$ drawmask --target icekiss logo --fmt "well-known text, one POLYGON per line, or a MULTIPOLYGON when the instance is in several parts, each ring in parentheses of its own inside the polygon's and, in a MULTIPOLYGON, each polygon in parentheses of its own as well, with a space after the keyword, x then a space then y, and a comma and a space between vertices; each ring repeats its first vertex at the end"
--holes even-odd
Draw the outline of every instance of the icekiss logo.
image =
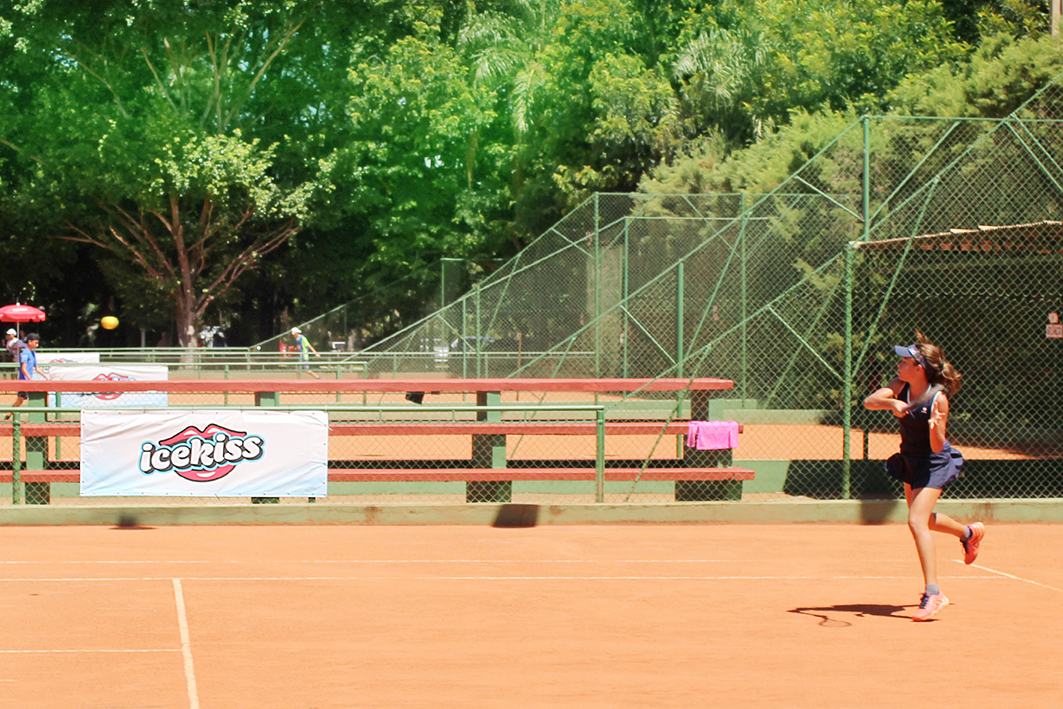
POLYGON ((174 436, 156 443, 146 442, 142 444, 139 465, 140 471, 145 474, 162 473, 172 470, 178 475, 193 482, 209 482, 223 477, 233 470, 237 463, 260 459, 264 451, 264 440, 259 436, 230 430, 215 424, 209 424, 203 431, 191 425, 174 436))
MULTIPOLYGON (((131 377, 111 372, 100 374, 93 378, 93 381, 111 382, 112 381, 131 381, 131 377)), ((121 392, 100 392, 93 395, 102 400, 114 400, 121 396, 121 392)))

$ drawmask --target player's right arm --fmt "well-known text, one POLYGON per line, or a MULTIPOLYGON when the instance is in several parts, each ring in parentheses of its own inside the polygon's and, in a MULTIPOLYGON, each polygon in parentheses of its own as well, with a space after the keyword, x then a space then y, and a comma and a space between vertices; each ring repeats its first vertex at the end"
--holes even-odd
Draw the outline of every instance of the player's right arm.
POLYGON ((863 404, 866 409, 873 410, 889 410, 893 412, 895 416, 899 417, 904 415, 905 402, 897 398, 903 388, 903 382, 895 378, 884 387, 878 389, 865 398, 863 404))

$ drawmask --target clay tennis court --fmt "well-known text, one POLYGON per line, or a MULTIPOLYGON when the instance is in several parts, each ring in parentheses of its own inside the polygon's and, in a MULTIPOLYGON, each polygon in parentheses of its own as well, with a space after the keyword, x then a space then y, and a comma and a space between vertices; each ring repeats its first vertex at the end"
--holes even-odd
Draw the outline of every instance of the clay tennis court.
POLYGON ((0 706, 66 709, 423 707, 894 707, 913 702, 941 707, 1058 706, 1063 684, 1056 660, 1063 655, 1063 525, 990 525, 981 558, 972 568, 959 563, 958 543, 939 537, 941 586, 953 601, 936 622, 914 623, 908 618, 923 589, 907 527, 893 526, 804 525, 548 526, 514 529, 473 526, 168 527, 123 529, 104 527, 8 527, 1 530, 0 706))

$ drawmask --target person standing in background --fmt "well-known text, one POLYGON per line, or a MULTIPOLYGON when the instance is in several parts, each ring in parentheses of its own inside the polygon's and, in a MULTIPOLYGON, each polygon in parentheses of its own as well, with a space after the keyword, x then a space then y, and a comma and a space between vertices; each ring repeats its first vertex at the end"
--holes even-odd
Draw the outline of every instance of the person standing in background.
MULTIPOLYGON (((39 335, 33 333, 26 335, 25 346, 19 352, 20 363, 18 380, 32 381, 38 373, 42 379, 49 379, 44 373, 37 368, 37 361, 35 351, 39 344, 39 335)), ((11 406, 18 407, 28 399, 28 392, 17 392, 16 400, 11 406)), ((13 415, 9 412, 4 420, 10 419, 13 415)))
POLYGON ((320 355, 301 331, 298 327, 293 327, 291 333, 295 340, 295 348, 299 354, 300 365, 304 368, 306 372, 316 379, 321 378, 315 372, 311 370, 308 363, 309 357, 309 353, 313 352, 318 358, 320 355))
POLYGON ((20 350, 26 347, 26 343, 22 340, 18 338, 18 333, 15 329, 11 328, 6 331, 6 340, 5 345, 7 350, 12 357, 12 362, 19 363, 19 354, 20 350))

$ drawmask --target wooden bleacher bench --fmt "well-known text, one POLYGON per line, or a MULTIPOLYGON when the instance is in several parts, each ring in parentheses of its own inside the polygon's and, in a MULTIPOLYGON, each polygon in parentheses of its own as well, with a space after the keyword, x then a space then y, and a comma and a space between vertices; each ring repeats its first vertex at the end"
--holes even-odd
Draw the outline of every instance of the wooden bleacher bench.
MULTIPOLYGON (((595 468, 531 467, 496 469, 485 468, 443 469, 412 469, 400 468, 386 469, 334 468, 329 470, 329 480, 344 482, 417 481, 456 482, 505 480, 510 481, 595 481, 595 468)), ((605 468, 605 477, 607 481, 631 482, 636 480, 673 481, 716 481, 753 479, 754 471, 738 467, 715 468, 655 467, 642 470, 635 468, 605 468)))
MULTIPOLYGON (((468 502, 508 502, 513 481, 599 481, 595 460, 517 462, 504 460, 507 436, 595 436, 599 430, 596 421, 587 418, 559 419, 505 418, 497 411, 479 411, 474 419, 412 420, 390 419, 340 420, 330 423, 329 436, 470 436, 475 450, 477 441, 502 454, 502 464, 492 468, 469 460, 387 461, 384 466, 370 460, 330 461, 329 482, 466 482, 468 502)), ((276 393, 351 392, 397 393, 424 392, 475 393, 477 406, 498 406, 503 392, 581 393, 688 392, 692 419, 707 419, 709 398, 734 386, 729 380, 700 378, 693 379, 358 379, 329 381, 275 380, 75 382, 12 382, 9 387, 38 391, 144 391, 253 393, 262 405, 279 405, 276 393)), ((731 465, 731 451, 688 451, 681 460, 656 461, 644 469, 635 462, 610 461, 604 469, 604 482, 675 481, 677 500, 731 499, 743 480, 753 479, 755 471, 731 465)), ((674 436, 687 434, 689 421, 606 419, 603 424, 605 436, 674 436)), ((79 421, 32 422, 20 423, 20 437, 29 438, 80 436, 79 421)), ((19 477, 25 484, 79 483, 79 469, 22 470, 19 477)), ((0 470, 0 482, 12 482, 12 470, 0 470)), ((13 425, 0 423, 0 435, 13 435, 13 425)), ((0 393, 7 383, 0 381, 0 393)))
MULTIPOLYGON (((38 437, 42 436, 49 437, 57 436, 64 437, 80 437, 80 422, 73 421, 68 423, 49 422, 45 423, 21 423, 19 429, 21 437, 38 437)), ((13 425, 8 422, 0 424, 0 436, 9 437, 13 436, 13 425)))
MULTIPOLYGON (((329 482, 374 482, 385 481, 408 482, 462 482, 495 480, 524 481, 594 481, 596 471, 592 468, 572 468, 545 467, 496 469, 484 468, 393 468, 389 469, 347 468, 329 468, 328 476, 329 482)), ((636 468, 605 468, 605 480, 628 482, 636 480, 672 481, 676 480, 697 481, 753 480, 754 471, 737 467, 711 468, 654 467, 641 471, 636 468)), ((80 469, 53 469, 49 470, 22 470, 19 477, 23 482, 80 483, 80 469)), ((0 470, 0 483, 11 483, 14 475, 11 470, 0 470)))
MULTIPOLYGON (((413 421, 407 422, 397 421, 387 422, 369 421, 362 423, 330 423, 330 436, 425 435, 595 435, 597 429, 595 421, 584 420, 572 421, 550 420, 507 420, 498 422, 466 421, 441 421, 435 422, 413 421)), ((686 435, 689 423, 685 420, 668 422, 658 421, 607 420, 604 425, 606 435, 686 435)))
MULTIPOLYGON (((52 469, 50 470, 21 470, 20 479, 25 483, 80 483, 80 469, 52 469)), ((0 483, 11 483, 13 479, 13 470, 0 470, 0 483)))
MULTIPOLYGON (((329 423, 330 436, 427 435, 596 435, 595 421, 585 420, 562 421, 558 420, 521 420, 496 422, 470 421, 377 421, 329 423)), ((606 435, 686 435, 688 423, 685 419, 670 422, 658 421, 608 420, 604 423, 606 435)), ((80 422, 20 423, 20 435, 24 437, 42 436, 78 437, 80 433, 80 422)), ((12 437, 13 428, 11 423, 0 424, 0 436, 12 437)))

